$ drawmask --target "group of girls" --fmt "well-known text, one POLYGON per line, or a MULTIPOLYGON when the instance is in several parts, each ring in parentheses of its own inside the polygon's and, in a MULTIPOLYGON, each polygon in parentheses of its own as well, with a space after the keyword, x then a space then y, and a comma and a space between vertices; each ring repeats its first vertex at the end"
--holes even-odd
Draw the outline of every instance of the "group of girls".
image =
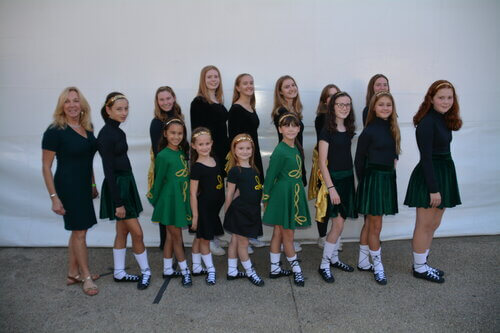
MULTIPOLYGON (((160 87, 155 94, 155 117, 151 124, 152 159, 147 197, 154 208, 152 221, 160 223, 164 258, 163 278, 180 277, 182 286, 192 286, 192 276, 204 275, 207 285, 216 284, 216 273, 210 249, 210 241, 224 234, 224 229, 232 235, 228 250, 227 281, 246 277, 257 287, 265 283, 254 268, 248 254, 249 240, 262 236, 262 223, 274 226, 270 247, 270 279, 293 275, 296 286, 304 286, 304 278, 294 246, 294 233, 297 228, 310 226, 311 220, 304 188, 307 184, 304 164, 302 106, 295 80, 289 76, 279 78, 275 87, 272 120, 278 132, 279 142, 272 154, 264 177, 257 132, 259 121, 255 108, 254 82, 250 74, 241 74, 236 79, 230 112, 224 108, 220 72, 215 66, 207 66, 201 70, 198 94, 191 104, 191 139, 189 144, 183 115, 171 87, 160 87), (183 245, 182 229, 187 227, 195 236, 192 249, 192 271, 188 267, 183 245), (281 251, 285 254, 291 270, 282 268, 281 251), (223 223, 218 215, 223 205, 225 214, 223 223), (173 265, 173 253, 177 259, 179 271, 173 265), (238 258, 245 271, 238 271, 238 258), (261 200, 265 208, 261 219, 261 200)), ((363 132, 359 135, 354 164, 351 153, 351 142, 355 134, 355 119, 351 96, 331 83, 321 93, 315 125, 317 137, 308 195, 316 200, 316 217, 324 252, 317 271, 327 283, 334 282, 331 266, 350 273, 355 269, 339 259, 340 239, 345 220, 363 214, 365 218, 360 237, 358 270, 372 272, 377 283, 386 285, 387 279, 381 259, 380 236, 383 216, 398 213, 395 167, 400 153, 400 136, 394 99, 389 90, 388 78, 378 73, 370 81, 367 91, 367 104, 363 113, 363 132), (330 231, 326 235, 328 219, 333 221, 330 231), (358 180, 357 191, 355 187, 354 169, 358 180)), ((44 176, 55 212, 64 216, 66 229, 84 232, 77 238, 70 238, 70 262, 68 284, 83 282, 85 294, 94 295, 99 291, 94 282, 99 276, 89 274, 85 240, 86 230, 96 223, 91 200, 98 195, 94 182, 91 161, 97 148, 102 158, 105 177, 101 192, 100 218, 117 219, 114 249, 114 280, 118 282, 136 282, 139 289, 147 289, 152 278, 138 217, 142 208, 127 152, 128 148, 125 133, 118 127, 128 116, 128 100, 122 93, 114 92, 107 96, 101 113, 105 123, 96 140, 92 133, 88 104, 79 90, 73 87, 65 90, 60 96, 53 123, 43 136, 44 176), (61 141, 63 131, 67 135, 77 134, 88 140, 85 177, 79 189, 85 193, 86 224, 73 225, 79 209, 67 193, 72 191, 73 182, 62 182, 62 166, 69 158, 61 141), (126 241, 129 233, 132 239, 132 250, 141 270, 141 276, 125 272, 126 241), (57 181, 53 181, 50 167, 56 153, 58 157, 57 181)), ((450 153, 451 132, 462 126, 455 89, 449 81, 439 80, 431 85, 414 119, 420 160, 412 174, 404 203, 417 209, 417 215, 413 241, 413 276, 442 284, 444 272, 426 264, 434 232, 439 225, 445 208, 461 204, 454 166, 450 153)))

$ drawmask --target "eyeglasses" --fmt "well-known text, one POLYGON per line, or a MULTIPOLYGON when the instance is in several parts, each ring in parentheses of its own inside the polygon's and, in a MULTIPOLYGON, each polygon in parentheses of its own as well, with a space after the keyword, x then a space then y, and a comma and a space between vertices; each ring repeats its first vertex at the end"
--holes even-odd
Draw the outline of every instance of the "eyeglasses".
POLYGON ((335 103, 334 105, 342 109, 345 108, 350 108, 351 106, 351 104, 349 103, 343 104, 345 103, 335 103))

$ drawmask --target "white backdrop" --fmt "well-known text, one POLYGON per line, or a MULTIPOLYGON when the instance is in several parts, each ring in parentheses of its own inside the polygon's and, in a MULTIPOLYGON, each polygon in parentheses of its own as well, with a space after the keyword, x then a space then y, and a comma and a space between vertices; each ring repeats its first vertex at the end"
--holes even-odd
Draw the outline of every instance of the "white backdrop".
MULTIPOLYGON (((367 82, 374 73, 386 73, 396 100, 402 134, 402 154, 397 168, 400 214, 384 219, 383 239, 411 238, 415 211, 402 205, 410 172, 419 159, 411 120, 429 85, 437 79, 447 79, 454 83, 458 92, 464 124, 462 130, 453 133, 452 152, 456 164, 463 205, 446 212, 438 236, 499 234, 500 116, 497 99, 500 95, 498 57, 500 53, 499 1, 334 1, 326 0, 240 1, 236 0, 162 1, 125 1, 97 0, 77 1, 2 0, 0 8, 0 246, 59 246, 67 244, 68 232, 64 230, 62 218, 50 212, 50 201, 41 176, 41 135, 49 124, 59 94, 65 86, 77 85, 92 105, 94 125, 98 131, 103 125, 99 110, 107 93, 118 89, 129 97, 131 110, 129 118, 123 127, 129 137, 129 154, 140 193, 145 195, 149 162, 149 124, 152 117, 154 92, 159 85, 172 85, 178 96, 178 100, 189 121, 189 105, 197 90, 200 69, 207 64, 217 65, 222 72, 226 107, 230 106, 234 77, 245 71, 254 75, 257 92, 257 110, 262 123, 259 131, 265 166, 277 139, 270 117, 274 84, 279 76, 289 73, 297 80, 304 106, 305 144, 308 171, 315 138, 313 122, 320 91, 326 83, 334 83, 352 95, 359 128, 367 82)), ((115 223, 101 220, 88 234, 89 246, 112 246, 115 223)), ((144 196, 141 220, 147 245, 158 245, 158 227, 150 222, 152 209, 144 196)), ((362 220, 347 222, 343 239, 357 240, 362 220)), ((317 233, 315 224, 310 228, 297 232, 297 239, 316 240, 317 233)), ((97 154, 93 163, 99 188, 103 178, 101 160, 97 154)), ((270 238, 270 228, 265 228, 265 241, 270 238)))

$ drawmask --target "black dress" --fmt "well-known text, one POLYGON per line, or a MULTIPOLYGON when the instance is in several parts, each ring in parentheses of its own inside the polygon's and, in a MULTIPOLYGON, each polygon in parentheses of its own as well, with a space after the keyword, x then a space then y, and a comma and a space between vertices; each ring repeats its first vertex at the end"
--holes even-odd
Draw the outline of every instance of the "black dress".
POLYGON ((250 238, 256 238, 263 235, 260 204, 262 197, 262 185, 255 169, 235 166, 228 173, 228 177, 227 181, 236 185, 236 189, 239 189, 240 195, 232 201, 225 215, 224 223, 224 227, 228 232, 250 238))
POLYGON ((198 162, 191 167, 190 179, 199 181, 197 198, 198 200, 198 224, 196 232, 196 238, 202 238, 206 240, 213 240, 215 236, 219 236, 224 234, 221 221, 219 216, 219 212, 222 207, 225 198, 224 193, 224 185, 222 175, 222 171, 218 163, 215 167, 210 167, 198 162))
POLYGON ((238 104, 233 104, 229 111, 228 126, 230 143, 236 135, 243 133, 250 134, 255 146, 254 159, 255 165, 259 171, 259 175, 262 182, 264 178, 264 174, 261 154, 258 139, 258 135, 257 130, 260 123, 257 113, 254 111, 250 112, 242 106, 238 104))
MULTIPOLYGON (((279 142, 281 142, 283 137, 281 133, 279 133, 279 120, 281 116, 285 113, 290 112, 284 107, 282 107, 278 109, 277 114, 273 119, 276 129, 278 134, 279 142)), ((300 130, 298 136, 297 134, 297 139, 300 144, 300 145, 303 149, 303 137, 304 125, 301 119, 300 122, 300 130)), ((307 178, 304 160, 304 156, 300 156, 302 157, 302 177, 303 185, 307 187, 307 178)))
POLYGON ((198 96, 192 101, 190 110, 191 130, 201 126, 208 128, 212 134, 212 138, 214 142, 213 149, 214 154, 219 165, 224 166, 226 162, 226 156, 229 151, 229 145, 230 145, 228 136, 227 127, 228 112, 223 104, 213 103, 211 104, 207 102, 205 98, 198 96))
POLYGON ((92 198, 92 181, 93 159, 97 149, 97 142, 93 132, 86 131, 87 138, 80 135, 69 126, 63 129, 50 126, 43 135, 42 144, 42 149, 49 150, 56 153, 57 165, 56 171, 54 177, 54 183, 58 196, 62 203, 66 213, 63 217, 66 230, 86 230, 97 223, 92 198))

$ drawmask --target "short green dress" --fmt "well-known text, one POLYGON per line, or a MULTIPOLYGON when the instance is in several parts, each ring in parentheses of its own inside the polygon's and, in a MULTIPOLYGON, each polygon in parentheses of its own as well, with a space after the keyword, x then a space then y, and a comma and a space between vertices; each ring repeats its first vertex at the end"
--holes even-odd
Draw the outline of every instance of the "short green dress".
POLYGON ((180 150, 175 151, 167 147, 158 153, 155 162, 155 174, 153 186, 147 195, 149 201, 154 207, 152 221, 159 222, 164 225, 172 225, 176 227, 186 227, 191 224, 192 215, 190 205, 189 178, 189 174, 188 165, 184 153, 180 150))
POLYGON ((263 218, 263 223, 271 225, 280 225, 287 229, 293 229, 310 226, 311 220, 302 178, 302 159, 299 150, 295 147, 291 147, 284 142, 280 142, 272 153, 267 171, 265 176, 263 201, 268 203, 263 218))
POLYGON ((50 125, 43 135, 42 144, 42 149, 49 150, 56 153, 57 165, 56 171, 54 177, 54 183, 58 196, 62 203, 66 213, 63 217, 66 230, 86 230, 93 226, 97 222, 93 204, 92 193, 92 181, 93 159, 97 149, 97 142, 93 132, 86 131, 87 138, 83 137, 70 127, 58 128, 50 125))

